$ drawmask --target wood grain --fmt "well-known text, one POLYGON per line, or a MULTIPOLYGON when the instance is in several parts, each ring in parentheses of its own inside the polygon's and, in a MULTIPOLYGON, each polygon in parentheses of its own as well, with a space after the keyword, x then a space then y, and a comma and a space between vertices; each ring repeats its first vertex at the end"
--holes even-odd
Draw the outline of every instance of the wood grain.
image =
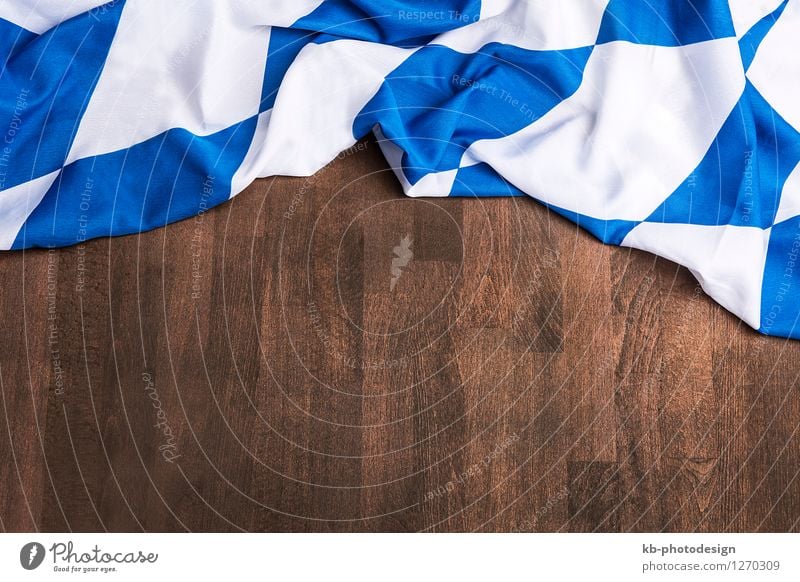
POLYGON ((196 218, 139 236, 100 240, 61 250, 0 255, 0 311, 7 341, 0 355, 0 491, 0 527, 10 531, 800 531, 800 343, 759 336, 707 298, 685 270, 650 255, 602 245, 572 225, 527 199, 406 199, 373 142, 367 140, 311 178, 262 180, 227 204, 196 218), (406 236, 413 254, 393 273, 394 250, 406 236))

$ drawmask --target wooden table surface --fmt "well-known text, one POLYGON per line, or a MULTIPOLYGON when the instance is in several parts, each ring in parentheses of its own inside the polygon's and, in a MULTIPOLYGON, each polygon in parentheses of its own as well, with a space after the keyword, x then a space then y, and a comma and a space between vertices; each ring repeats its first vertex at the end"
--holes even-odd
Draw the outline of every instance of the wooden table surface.
POLYGON ((5 531, 663 531, 800 531, 800 342, 761 337, 707 298, 686 270, 647 254, 603 245, 529 199, 406 199, 374 142, 365 141, 312 178, 262 179, 231 202, 197 218, 138 236, 99 240, 69 249, 0 254, 0 312, 6 339, 0 355, 0 526, 5 531))

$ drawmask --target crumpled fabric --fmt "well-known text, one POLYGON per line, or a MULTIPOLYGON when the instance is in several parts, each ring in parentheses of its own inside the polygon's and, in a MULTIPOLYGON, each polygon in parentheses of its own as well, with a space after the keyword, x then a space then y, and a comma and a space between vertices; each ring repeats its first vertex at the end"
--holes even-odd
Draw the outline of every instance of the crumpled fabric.
POLYGON ((93 238, 142 232, 201 213, 239 193, 259 176, 310 176, 371 131, 408 196, 531 196, 607 243, 647 250, 690 268, 708 294, 755 329, 770 335, 799 338, 800 165, 800 0, 420 0, 117 0, 104 3, 93 0, 4 0, 0 5, 0 249, 65 246, 93 238))

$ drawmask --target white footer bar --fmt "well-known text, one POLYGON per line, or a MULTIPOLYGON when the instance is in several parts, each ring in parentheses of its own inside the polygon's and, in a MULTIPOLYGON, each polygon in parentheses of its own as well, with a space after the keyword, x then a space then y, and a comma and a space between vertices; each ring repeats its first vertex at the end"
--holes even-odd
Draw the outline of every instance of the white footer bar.
POLYGON ((712 578, 730 580, 800 580, 800 534, 349 534, 0 534, 0 580, 46 580, 50 579, 140 581, 154 575, 158 581, 171 576, 197 575, 203 580, 225 577, 230 580, 249 579, 257 575, 268 580, 380 581, 441 580, 596 580, 684 580, 712 578))

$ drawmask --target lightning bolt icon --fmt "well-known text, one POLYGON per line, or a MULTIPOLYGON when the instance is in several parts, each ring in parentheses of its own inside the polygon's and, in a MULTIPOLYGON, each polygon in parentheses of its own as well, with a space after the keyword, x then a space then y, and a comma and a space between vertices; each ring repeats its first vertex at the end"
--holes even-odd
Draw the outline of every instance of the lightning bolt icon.
POLYGON ((393 291, 403 272, 403 268, 407 266, 413 258, 414 255, 411 249, 412 241, 410 235, 407 235, 401 240, 399 245, 393 248, 393 252, 395 256, 392 260, 391 268, 390 272, 392 276, 390 283, 390 291, 393 291))
POLYGON ((30 550, 29 557, 29 561, 28 565, 30 566, 33 562, 35 558, 38 553, 38 547, 35 545, 33 545, 30 550))

